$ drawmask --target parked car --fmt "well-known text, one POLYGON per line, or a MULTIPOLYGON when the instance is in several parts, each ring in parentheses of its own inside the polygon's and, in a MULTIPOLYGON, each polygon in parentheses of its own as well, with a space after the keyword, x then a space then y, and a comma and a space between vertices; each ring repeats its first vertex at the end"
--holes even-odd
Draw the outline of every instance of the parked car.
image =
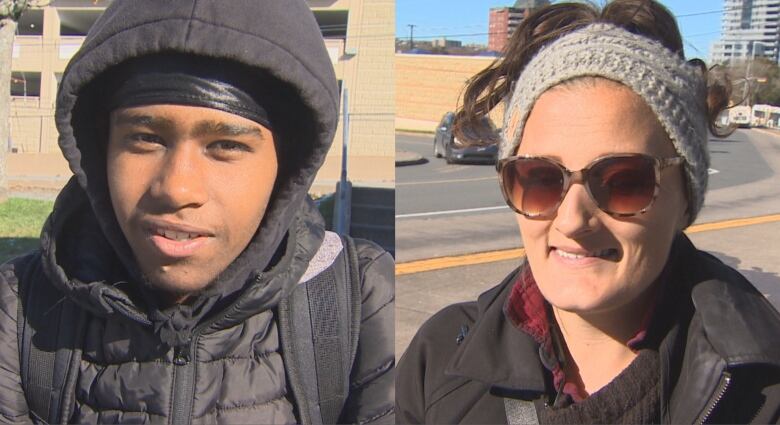
POLYGON ((453 112, 447 112, 442 118, 436 130, 434 139, 433 152, 436 158, 444 157, 448 164, 459 162, 482 162, 492 164, 496 162, 498 151, 498 144, 496 143, 498 132, 488 118, 485 118, 485 124, 493 130, 495 138, 493 141, 472 142, 467 143, 458 139, 453 133, 453 127, 455 115, 453 112))

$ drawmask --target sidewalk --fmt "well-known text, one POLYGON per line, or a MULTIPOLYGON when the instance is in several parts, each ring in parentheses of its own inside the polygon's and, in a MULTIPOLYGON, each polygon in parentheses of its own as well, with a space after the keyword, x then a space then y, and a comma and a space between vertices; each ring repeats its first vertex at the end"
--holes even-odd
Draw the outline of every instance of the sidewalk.
POLYGON ((48 153, 44 154, 36 153, 16 153, 7 155, 7 174, 10 196, 28 198, 53 200, 72 175, 67 163, 61 153, 48 153))

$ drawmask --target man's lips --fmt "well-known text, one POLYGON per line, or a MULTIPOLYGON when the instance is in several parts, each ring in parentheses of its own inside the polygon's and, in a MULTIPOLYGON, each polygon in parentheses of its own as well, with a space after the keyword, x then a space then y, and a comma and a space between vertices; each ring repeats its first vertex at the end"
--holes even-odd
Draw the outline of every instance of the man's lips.
POLYGON ((193 235, 193 237, 202 236, 214 236, 214 232, 204 227, 196 226, 186 223, 167 220, 154 218, 142 220, 142 226, 151 232, 155 234, 163 235, 167 233, 172 235, 177 234, 186 234, 193 235))
POLYGON ((214 232, 204 228, 183 223, 157 219, 144 220, 143 225, 153 246, 164 256, 172 258, 184 258, 194 255, 197 251, 211 240, 215 236, 214 232))

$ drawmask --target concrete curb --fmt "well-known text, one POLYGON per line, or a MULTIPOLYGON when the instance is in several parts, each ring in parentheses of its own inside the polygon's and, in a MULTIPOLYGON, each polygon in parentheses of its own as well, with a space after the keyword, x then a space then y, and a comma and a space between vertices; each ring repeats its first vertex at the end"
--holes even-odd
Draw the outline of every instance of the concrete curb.
POLYGON ((423 130, 408 129, 400 128, 396 128, 395 131, 396 134, 418 135, 429 135, 433 136, 437 133, 435 131, 423 130))
POLYGON ((396 167, 401 166, 405 166, 422 164, 428 162, 428 160, 420 155, 412 152, 406 151, 396 151, 395 164, 396 167))

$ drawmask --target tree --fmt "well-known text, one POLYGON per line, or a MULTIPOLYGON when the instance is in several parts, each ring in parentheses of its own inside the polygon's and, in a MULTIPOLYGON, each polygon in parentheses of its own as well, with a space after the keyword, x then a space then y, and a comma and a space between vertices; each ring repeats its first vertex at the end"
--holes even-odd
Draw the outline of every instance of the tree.
POLYGON ((10 138, 10 122, 9 118, 10 110, 11 63, 14 38, 16 31, 18 20, 25 11, 33 7, 41 7, 47 5, 50 0, 0 0, 0 203, 7 198, 8 187, 6 173, 8 142, 10 138))
POLYGON ((775 106, 780 106, 780 68, 773 62, 766 60, 762 60, 763 69, 760 76, 756 78, 752 98, 752 104, 769 104, 775 106))
POLYGON ((731 100, 733 104, 767 104, 775 106, 780 106, 780 67, 773 61, 763 58, 757 58, 750 63, 748 70, 747 61, 728 66, 727 72, 733 84, 733 88, 731 100))

